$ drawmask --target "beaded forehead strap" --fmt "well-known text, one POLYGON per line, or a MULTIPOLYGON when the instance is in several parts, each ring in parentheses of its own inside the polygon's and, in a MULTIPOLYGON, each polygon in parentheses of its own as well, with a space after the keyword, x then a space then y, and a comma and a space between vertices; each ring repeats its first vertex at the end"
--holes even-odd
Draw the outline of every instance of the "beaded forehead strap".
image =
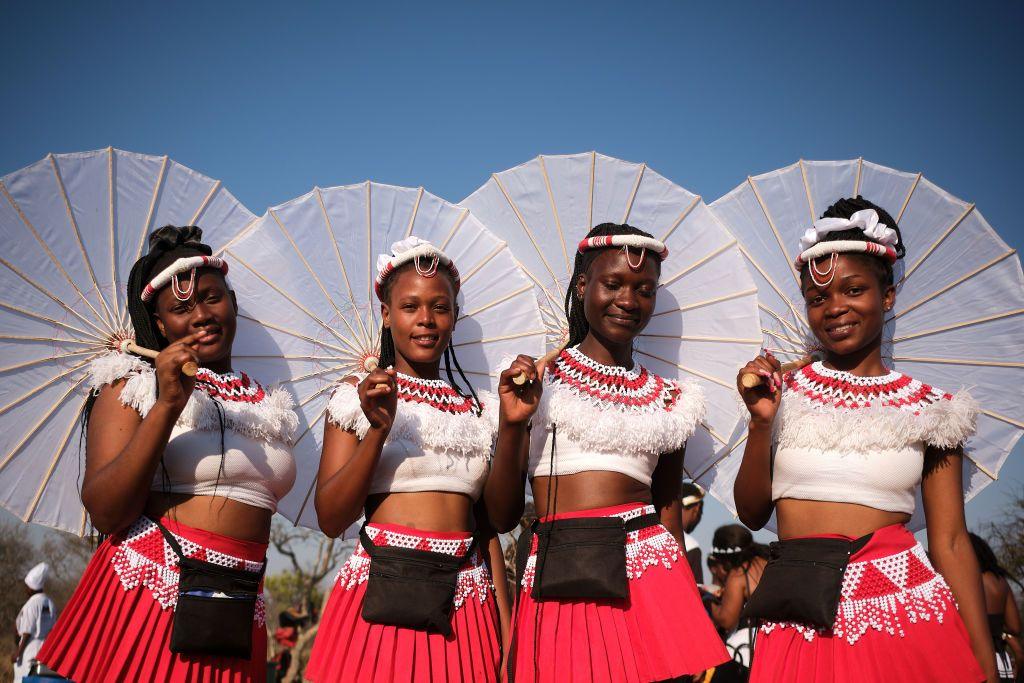
POLYGON ((710 554, 711 556, 718 555, 727 555, 736 554, 742 552, 744 548, 740 547, 721 548, 712 546, 710 554))
POLYGON ((453 279, 456 295, 460 289, 461 277, 453 261, 443 252, 428 242, 416 237, 409 237, 392 245, 392 255, 382 254, 378 256, 377 265, 377 273, 374 287, 377 298, 382 299, 382 287, 385 280, 396 270, 407 263, 413 262, 416 271, 420 276, 430 278, 435 276, 439 267, 444 266, 453 279), (420 264, 422 259, 428 261, 426 268, 420 264))
POLYGON ((224 276, 228 271, 228 264, 223 258, 210 256, 199 255, 198 256, 184 257, 178 259, 164 269, 147 284, 141 294, 142 301, 147 302, 162 288, 170 283, 174 297, 180 301, 187 301, 194 294, 196 269, 206 267, 219 269, 224 276), (179 281, 177 276, 187 271, 191 271, 188 283, 183 286, 179 281))
POLYGON ((581 253, 593 249, 613 247, 622 247, 630 269, 637 272, 643 268, 646 254, 649 250, 662 262, 668 257, 668 250, 664 243, 656 239, 637 235, 606 235, 586 238, 579 243, 577 250, 581 253), (640 251, 639 259, 635 264, 631 259, 629 253, 629 247, 640 251))
POLYGON ((879 221, 879 216, 874 209, 864 209, 851 215, 849 219, 837 218, 823 218, 816 221, 804 234, 800 240, 801 252, 793 264, 799 272, 805 264, 810 264, 809 273, 814 284, 820 287, 826 287, 833 281, 839 253, 863 253, 885 259, 894 264, 898 257, 894 246, 898 243, 897 232, 879 221), (863 231, 865 236, 872 241, 850 240, 820 241, 827 233, 857 228, 863 231), (824 256, 829 256, 828 266, 823 269, 819 267, 817 261, 824 256), (819 281, 818 276, 826 278, 819 281))

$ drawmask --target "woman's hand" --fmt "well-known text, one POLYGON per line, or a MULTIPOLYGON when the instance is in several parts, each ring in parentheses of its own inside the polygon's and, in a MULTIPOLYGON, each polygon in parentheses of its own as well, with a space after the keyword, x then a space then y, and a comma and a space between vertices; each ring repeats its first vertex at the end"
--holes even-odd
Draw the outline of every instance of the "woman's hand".
POLYGON ((197 347, 200 341, 208 334, 203 331, 185 337, 169 345, 159 353, 155 361, 158 389, 158 401, 180 413, 185 407, 195 386, 195 378, 185 375, 182 371, 183 366, 188 362, 198 363, 197 347))
POLYGON ((372 429, 385 433, 389 433, 394 421, 397 408, 397 395, 396 372, 393 367, 386 370, 378 368, 372 372, 359 384, 358 391, 361 407, 372 429))
POLYGON ((765 351, 763 355, 757 357, 740 369, 737 378, 737 388, 751 415, 751 421, 763 426, 771 426, 780 405, 782 392, 782 383, 781 364, 769 351, 765 351), (761 377, 763 382, 752 388, 745 388, 742 383, 742 377, 746 374, 753 374, 761 377))
POLYGON ((521 354, 513 362, 511 366, 500 374, 498 391, 500 406, 500 419, 505 425, 520 425, 526 423, 536 412, 542 393, 542 381, 546 364, 538 369, 533 358, 521 354), (521 375, 527 379, 524 384, 515 384, 515 378, 521 375))

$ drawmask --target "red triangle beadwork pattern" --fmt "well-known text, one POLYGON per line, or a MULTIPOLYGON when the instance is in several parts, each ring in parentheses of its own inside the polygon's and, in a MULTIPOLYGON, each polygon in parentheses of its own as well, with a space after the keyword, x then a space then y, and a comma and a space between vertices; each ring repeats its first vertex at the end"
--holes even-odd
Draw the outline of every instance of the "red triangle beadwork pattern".
POLYGON ((659 409, 670 411, 679 398, 680 392, 677 384, 650 372, 640 364, 635 364, 632 370, 598 363, 573 346, 563 350, 552 366, 549 377, 553 383, 562 384, 581 397, 626 411, 646 412, 659 409))
POLYGON ((399 399, 406 402, 426 404, 440 411, 453 414, 460 414, 467 413, 473 410, 473 402, 471 398, 462 395, 446 382, 442 380, 432 380, 417 378, 401 373, 396 373, 396 381, 399 399))
POLYGON ((249 403, 253 404, 262 402, 266 396, 264 388, 256 381, 243 372, 235 373, 217 373, 205 368, 200 368, 196 374, 196 380, 195 389, 203 391, 213 398, 218 400, 249 403))
POLYGON ((937 401, 952 399, 951 395, 896 371, 891 371, 886 375, 871 377, 860 377, 844 371, 830 369, 817 361, 801 369, 785 374, 784 381, 788 390, 794 392, 810 403, 828 407, 855 409, 875 406, 890 407, 916 412, 937 401))

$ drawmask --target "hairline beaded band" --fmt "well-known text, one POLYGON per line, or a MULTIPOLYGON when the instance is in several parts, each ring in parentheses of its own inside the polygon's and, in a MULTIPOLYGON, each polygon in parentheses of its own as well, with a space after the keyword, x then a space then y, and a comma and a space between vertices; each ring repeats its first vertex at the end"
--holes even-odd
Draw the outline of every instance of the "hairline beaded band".
POLYGON ((585 238, 578 243, 578 252, 582 253, 594 249, 614 247, 622 247, 630 269, 638 272, 643 266, 647 251, 651 251, 662 263, 668 256, 669 251, 663 242, 653 238, 630 234, 628 235, 605 235, 585 238), (628 248, 640 249, 641 253, 639 261, 635 263, 630 260, 628 248))
POLYGON ((219 269, 224 276, 228 273, 228 265, 224 258, 202 255, 179 258, 166 267, 158 274, 143 288, 140 297, 143 302, 147 302, 162 288, 170 284, 175 298, 181 301, 187 301, 194 294, 196 269, 204 267, 219 269), (182 287, 176 276, 187 271, 191 271, 188 284, 182 287))
POLYGON ((431 278, 435 276, 440 265, 447 268, 453 280, 456 293, 460 290, 461 282, 461 277, 452 259, 441 250, 429 243, 421 242, 417 246, 390 257, 383 267, 379 269, 375 278, 374 290, 378 299, 382 298, 382 286, 385 280, 399 268, 409 262, 413 262, 417 273, 423 277, 431 278), (430 259, 431 263, 427 268, 420 267, 420 258, 430 259))

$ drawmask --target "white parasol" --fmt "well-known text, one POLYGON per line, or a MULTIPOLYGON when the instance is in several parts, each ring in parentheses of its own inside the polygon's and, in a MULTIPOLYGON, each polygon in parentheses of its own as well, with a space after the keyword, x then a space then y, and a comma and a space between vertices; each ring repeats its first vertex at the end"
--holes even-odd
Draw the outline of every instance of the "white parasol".
MULTIPOLYGON (((757 283, 764 345, 785 360, 802 355, 814 342, 807 326, 794 260, 800 236, 826 208, 840 198, 860 195, 887 210, 899 225, 908 254, 896 264, 897 302, 882 337, 884 362, 911 376, 951 392, 966 386, 982 406, 977 435, 967 442, 964 481, 965 498, 969 499, 993 480, 1024 428, 1024 407, 1019 399, 1024 373, 1024 328, 1019 317, 1024 311, 1024 279, 1016 253, 998 236, 974 205, 952 196, 917 173, 901 172, 860 159, 844 161, 801 161, 791 166, 750 178, 710 207, 736 237, 757 283)), ((709 483, 718 498, 732 506, 732 487, 738 458, 709 483)), ((920 526, 921 505, 913 525, 920 526)))
POLYGON ((301 421, 294 452, 298 463, 298 477, 292 492, 280 502, 279 511, 297 524, 317 528, 312 496, 320 454, 325 410, 332 386, 346 375, 366 370, 365 361, 378 354, 380 326, 379 304, 373 292, 377 255, 389 252, 393 243, 413 234, 446 251, 461 272, 460 313, 453 340, 460 363, 476 389, 493 389, 501 358, 512 353, 543 353, 544 330, 531 285, 502 241, 486 230, 472 213, 422 190, 367 182, 357 185, 320 189, 273 208, 257 221, 251 230, 224 250, 231 265, 232 284, 242 307, 234 351, 238 364, 265 382, 279 382, 292 391, 299 407, 301 421))
POLYGON ((665 377, 696 377, 705 387, 708 412, 704 426, 688 441, 685 462, 687 475, 697 479, 706 476, 740 436, 739 411, 735 398, 735 369, 756 353, 760 343, 755 287, 733 237, 720 225, 700 198, 643 165, 592 153, 561 156, 540 156, 517 167, 493 175, 489 181, 462 202, 513 249, 513 253, 531 279, 544 316, 548 346, 561 346, 568 336, 563 304, 577 245, 592 227, 605 222, 628 223, 648 232, 666 243, 670 254, 663 267, 655 314, 635 345, 640 362, 665 377))
POLYGON ((86 399, 85 368, 90 360, 132 334, 126 306, 126 283, 131 267, 146 247, 149 232, 166 224, 203 226, 205 240, 216 248, 241 231, 256 218, 219 183, 164 157, 144 155, 108 148, 100 151, 53 155, 0 179, 0 233, 3 245, 0 266, 0 504, 24 520, 84 535, 88 522, 79 495, 84 458, 79 432, 81 412, 86 399))

